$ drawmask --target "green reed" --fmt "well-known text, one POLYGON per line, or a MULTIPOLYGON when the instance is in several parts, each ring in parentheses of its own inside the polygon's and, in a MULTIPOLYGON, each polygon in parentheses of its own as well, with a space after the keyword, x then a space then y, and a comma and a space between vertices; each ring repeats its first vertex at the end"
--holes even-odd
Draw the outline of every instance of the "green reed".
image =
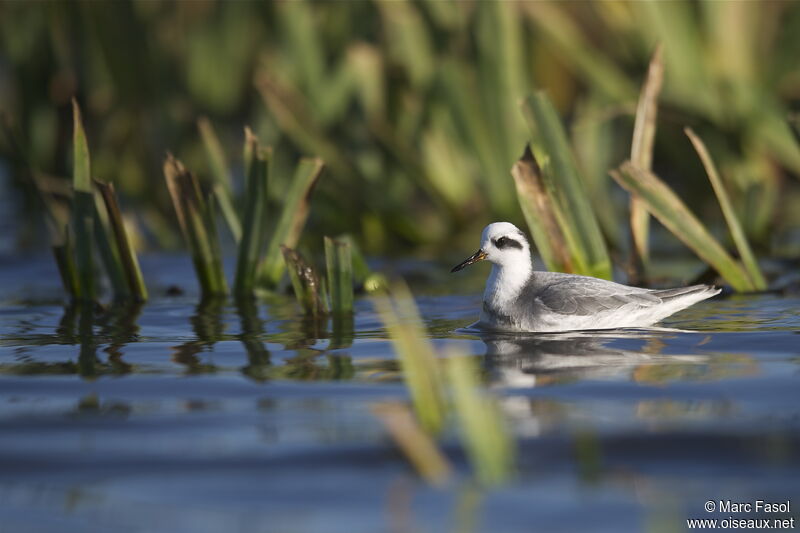
POLYGON ((483 485, 494 485, 506 481, 511 474, 515 459, 515 446, 513 438, 503 420, 503 416, 494 398, 480 386, 477 367, 470 358, 453 351, 446 353, 446 359, 440 360, 429 340, 412 295, 404 283, 394 283, 389 290, 381 288, 374 292, 373 302, 397 353, 404 380, 411 396, 413 414, 402 411, 392 420, 386 420, 385 414, 381 417, 391 436, 423 478, 436 484, 443 482, 449 468, 442 460, 440 453, 422 433, 432 436, 438 435, 451 418, 458 424, 461 445, 466 450, 477 480, 483 485))

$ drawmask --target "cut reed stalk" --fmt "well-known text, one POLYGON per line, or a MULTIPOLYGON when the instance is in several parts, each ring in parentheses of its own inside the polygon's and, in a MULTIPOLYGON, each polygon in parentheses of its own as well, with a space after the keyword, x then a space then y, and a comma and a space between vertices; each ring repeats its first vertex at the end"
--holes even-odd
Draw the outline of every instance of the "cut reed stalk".
POLYGON ((337 237, 336 240, 340 242, 345 243, 349 246, 350 250, 352 269, 353 283, 356 285, 364 284, 367 279, 372 273, 372 272, 357 242, 352 235, 345 234, 337 237))
POLYGON ((691 128, 687 127, 683 130, 690 140, 698 154, 703 164, 718 200, 745 269, 755 289, 760 291, 766 289, 767 285, 757 261, 748 242, 739 220, 734 210, 727 192, 718 173, 715 165, 704 143, 691 128))
MULTIPOLYGON (((662 46, 658 45, 651 59, 646 80, 641 90, 637 107, 632 140, 630 161, 641 168, 647 170, 652 168, 653 147, 655 138, 658 107, 658 99, 663 82, 664 68, 662 56, 662 46)), ((645 269, 649 260, 649 214, 643 201, 637 195, 632 195, 630 199, 630 224, 634 247, 645 269)))
POLYGON ((714 268, 737 291, 754 291, 755 287, 741 265, 732 258, 674 192, 656 175, 626 161, 618 170, 611 170, 611 176, 628 192, 638 195, 644 201, 647 208, 660 222, 691 249, 705 262, 714 268))
POLYGON ((89 149, 82 122, 80 109, 77 101, 72 99, 73 117, 73 206, 71 223, 75 238, 75 247, 78 284, 77 297, 81 300, 94 302, 96 293, 94 266, 93 235, 94 223, 94 202, 92 192, 89 149))
POLYGON ((272 156, 271 149, 260 147, 258 140, 248 127, 245 133, 246 137, 244 150, 246 171, 244 225, 243 235, 239 245, 234 291, 239 296, 252 294, 255 287, 256 273, 265 241, 264 235, 266 228, 266 215, 268 199, 268 186, 272 156))
POLYGON ((550 100, 544 92, 540 91, 524 100, 522 109, 533 138, 533 151, 541 166, 542 174, 548 196, 553 204, 553 211, 571 255, 574 272, 611 280, 611 262, 598 224, 587 195, 584 182, 580 176, 575 159, 568 144, 567 137, 558 115, 550 100))
POLYGON ((214 220, 212 216, 213 207, 206 205, 196 178, 172 154, 168 154, 163 167, 165 178, 182 231, 189 246, 203 296, 223 295, 227 293, 227 285, 222 267, 214 220))
POLYGON ((324 242, 328 287, 329 288, 331 311, 336 314, 352 313, 354 296, 353 281, 353 267, 351 251, 349 243, 332 239, 326 236, 324 242))
POLYGON ((285 264, 281 257, 281 245, 291 248, 296 246, 303 228, 309 215, 311 194, 324 168, 324 162, 318 158, 305 158, 300 161, 296 169, 291 183, 285 196, 284 205, 277 223, 269 240, 263 261, 259 267, 258 276, 260 284, 270 289, 276 288, 284 272, 285 264))

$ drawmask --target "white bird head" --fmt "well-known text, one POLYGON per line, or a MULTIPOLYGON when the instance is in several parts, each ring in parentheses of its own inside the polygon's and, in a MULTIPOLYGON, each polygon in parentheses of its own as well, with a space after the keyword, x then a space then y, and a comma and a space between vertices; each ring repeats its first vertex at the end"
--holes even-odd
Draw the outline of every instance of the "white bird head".
POLYGON ((496 222, 485 227, 482 233, 480 249, 474 254, 451 270, 451 272, 456 272, 474 263, 485 259, 498 266, 513 266, 523 263, 530 264, 530 246, 524 234, 513 224, 506 222, 496 222))

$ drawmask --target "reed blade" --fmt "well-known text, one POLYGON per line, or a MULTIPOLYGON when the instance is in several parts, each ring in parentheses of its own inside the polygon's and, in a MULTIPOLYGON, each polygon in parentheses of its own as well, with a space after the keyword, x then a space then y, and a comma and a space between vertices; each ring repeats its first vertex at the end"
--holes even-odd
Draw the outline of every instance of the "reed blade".
POLYGON ((133 244, 127 233, 113 184, 96 181, 95 185, 100 192, 103 202, 103 209, 110 225, 126 281, 131 295, 135 301, 143 302, 148 299, 148 293, 133 244))
MULTIPOLYGON (((664 70, 662 55, 662 46, 658 45, 651 59, 646 80, 641 90, 637 107, 632 140, 630 161, 641 168, 647 170, 652 169, 653 148, 657 123, 658 99, 663 82, 664 70)), ((649 214, 644 204, 635 194, 630 197, 630 222, 634 248, 645 268, 649 260, 649 214)))
POLYGON ((572 272, 573 268, 571 258, 563 235, 560 229, 555 212, 556 208, 548 195, 542 179, 541 170, 532 153, 529 145, 526 145, 525 152, 514 165, 511 172, 515 182, 519 203, 539 254, 549 271, 572 272))
POLYGON ((625 190, 642 198, 648 210, 668 229, 691 249, 705 262, 716 270, 735 290, 744 292, 753 291, 755 287, 744 270, 725 250, 675 193, 656 175, 626 161, 618 170, 611 171, 611 175, 625 190))
POLYGON ((692 129, 687 127, 683 130, 690 140, 698 154, 703 164, 718 200, 733 239, 748 275, 755 289, 761 291, 767 289, 767 284, 732 205, 731 201, 714 163, 703 141, 692 129))
POLYGON ((479 378, 479 370, 472 358, 453 354, 447 358, 447 372, 455 413, 458 420, 462 439, 478 479, 483 485, 497 485, 507 480, 511 473, 514 462, 515 450, 513 439, 504 423, 504 417, 494 398, 481 390, 479 378))
POLYGON ((78 278, 78 298, 85 301, 95 301, 96 289, 94 266, 93 234, 95 213, 91 182, 90 157, 88 145, 82 122, 80 109, 76 100, 72 99, 73 115, 73 209, 71 222, 75 240, 76 263, 78 278))
POLYGON ((585 183, 579 174, 578 168, 559 117, 548 96, 544 92, 540 91, 525 99, 522 106, 523 113, 528 123, 533 139, 533 153, 540 164, 547 192, 556 207, 554 211, 572 259, 572 263, 575 273, 611 279, 611 262, 600 229, 588 198, 585 183))
POLYGON ((332 239, 326 236, 324 242, 328 285, 332 312, 338 314, 352 313, 354 296, 353 281, 353 268, 351 250, 349 243, 332 239))
POLYGON ((242 237, 242 226, 234 206, 232 188, 232 182, 224 151, 209 118, 203 117, 198 120, 197 124, 207 156, 213 182, 213 190, 225 221, 237 245, 242 237))
POLYGON ((255 287, 257 267, 264 247, 268 196, 268 187, 272 155, 271 148, 261 148, 256 137, 247 128, 245 144, 245 167, 247 171, 245 187, 245 202, 243 235, 239 245, 234 291, 239 296, 252 294, 255 287))
POLYGON ((451 476, 452 468, 449 462, 430 435, 421 428, 410 410, 404 405, 396 403, 385 403, 374 406, 372 411, 381 422, 394 442, 422 478, 430 484, 436 486, 443 486, 451 476))
POLYGON ((269 289, 274 289, 279 283, 284 272, 285 264, 281 257, 281 245, 294 248, 297 244, 310 211, 310 200, 313 190, 321 175, 324 167, 323 161, 318 158, 303 158, 297 167, 285 198, 283 208, 268 243, 264 258, 259 268, 258 276, 260 284, 269 289))
POLYGON ((103 199, 95 180, 95 190, 94 199, 96 212, 94 232, 98 251, 110 281, 115 300, 122 301, 130 299, 131 295, 117 245, 114 239, 113 233, 107 212, 103 203, 103 199))

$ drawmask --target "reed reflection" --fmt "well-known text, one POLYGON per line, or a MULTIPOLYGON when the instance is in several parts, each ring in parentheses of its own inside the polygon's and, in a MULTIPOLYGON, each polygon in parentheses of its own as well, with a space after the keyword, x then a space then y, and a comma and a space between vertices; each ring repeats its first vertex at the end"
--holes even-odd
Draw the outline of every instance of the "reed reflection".
POLYGON ((172 360, 185 366, 189 374, 216 372, 217 366, 211 363, 204 363, 198 354, 211 349, 215 343, 223 339, 225 328, 222 318, 226 302, 225 297, 208 297, 200 300, 189 320, 195 335, 196 339, 173 347, 172 360))
POLYGON ((264 334, 264 324, 258 314, 258 306, 256 300, 252 297, 241 297, 236 300, 236 308, 241 322, 241 332, 240 339, 246 350, 249 364, 242 368, 242 373, 254 379, 261 381, 269 379, 271 364, 270 354, 261 339, 264 334))

